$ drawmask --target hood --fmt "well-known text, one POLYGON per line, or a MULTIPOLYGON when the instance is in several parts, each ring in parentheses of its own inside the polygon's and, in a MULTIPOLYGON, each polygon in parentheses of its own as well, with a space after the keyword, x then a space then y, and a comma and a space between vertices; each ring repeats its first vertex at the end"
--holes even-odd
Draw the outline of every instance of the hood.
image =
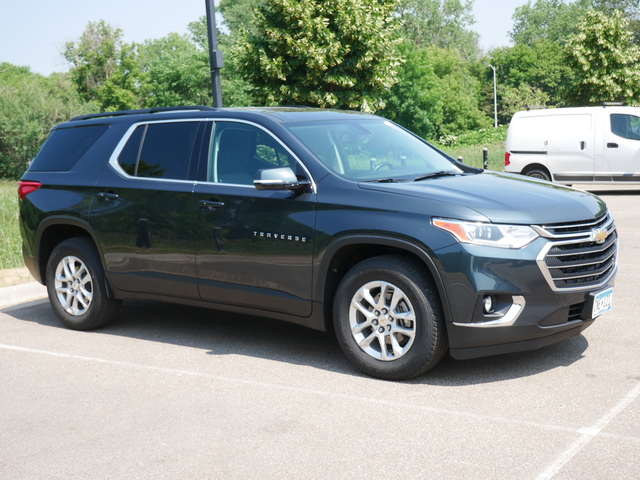
POLYGON ((595 195, 568 187, 532 179, 525 176, 486 171, 481 174, 434 178, 415 182, 383 183, 359 183, 361 188, 427 199, 438 202, 469 208, 488 218, 492 223, 535 224, 551 224, 595 219, 607 211, 606 204, 595 195))

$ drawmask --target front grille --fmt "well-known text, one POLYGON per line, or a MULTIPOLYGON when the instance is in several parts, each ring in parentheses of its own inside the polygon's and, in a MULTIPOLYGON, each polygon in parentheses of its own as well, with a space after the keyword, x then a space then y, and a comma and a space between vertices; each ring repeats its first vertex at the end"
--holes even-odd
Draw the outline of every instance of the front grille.
POLYGON ((609 214, 590 222, 575 222, 568 224, 535 227, 540 234, 552 240, 542 252, 538 262, 548 282, 553 290, 581 290, 601 286, 607 283, 615 272, 617 261, 617 234, 613 220, 609 214), (602 235, 604 241, 600 243, 595 239, 598 232, 602 235))

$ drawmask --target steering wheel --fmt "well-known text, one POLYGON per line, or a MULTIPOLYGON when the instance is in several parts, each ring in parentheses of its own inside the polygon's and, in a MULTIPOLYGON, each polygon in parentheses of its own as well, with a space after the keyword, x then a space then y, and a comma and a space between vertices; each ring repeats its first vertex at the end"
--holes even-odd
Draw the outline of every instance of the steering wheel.
POLYGON ((390 162, 386 161, 376 165, 373 169, 373 171, 376 171, 384 167, 392 168, 393 166, 394 165, 390 162))

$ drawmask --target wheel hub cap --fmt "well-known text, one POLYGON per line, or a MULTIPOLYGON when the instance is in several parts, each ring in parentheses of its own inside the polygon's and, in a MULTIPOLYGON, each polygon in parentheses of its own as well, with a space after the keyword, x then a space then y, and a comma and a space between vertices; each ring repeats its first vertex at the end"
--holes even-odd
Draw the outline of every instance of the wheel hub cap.
POLYGON ((80 316, 86 313, 92 301, 93 293, 93 288, 91 276, 85 264, 78 258, 74 256, 68 256, 61 259, 56 268, 54 285, 57 298, 60 304, 68 314, 75 316, 80 316))
POLYGON ((406 354, 413 344, 416 331, 416 325, 414 309, 406 294, 398 287, 390 283, 382 281, 374 281, 363 285, 354 295, 351 301, 349 316, 351 332, 354 339, 361 349, 370 356, 378 360, 387 361, 395 360, 406 354))

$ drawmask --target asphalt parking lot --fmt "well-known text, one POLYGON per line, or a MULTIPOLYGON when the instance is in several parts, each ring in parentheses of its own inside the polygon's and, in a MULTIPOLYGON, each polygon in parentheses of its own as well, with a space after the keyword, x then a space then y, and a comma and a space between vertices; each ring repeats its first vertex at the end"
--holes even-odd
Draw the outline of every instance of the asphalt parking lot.
POLYGON ((620 259, 612 309, 579 336, 541 350, 465 361, 447 358, 429 374, 401 384, 364 377, 343 356, 333 336, 270 320, 152 302, 125 302, 119 320, 101 331, 83 333, 62 328, 48 304, 41 301, 4 308, 0 313, 0 477, 4 479, 265 479, 367 479, 640 479, 640 308, 637 293, 640 282, 640 188, 592 187, 609 204, 620 234, 620 259))

